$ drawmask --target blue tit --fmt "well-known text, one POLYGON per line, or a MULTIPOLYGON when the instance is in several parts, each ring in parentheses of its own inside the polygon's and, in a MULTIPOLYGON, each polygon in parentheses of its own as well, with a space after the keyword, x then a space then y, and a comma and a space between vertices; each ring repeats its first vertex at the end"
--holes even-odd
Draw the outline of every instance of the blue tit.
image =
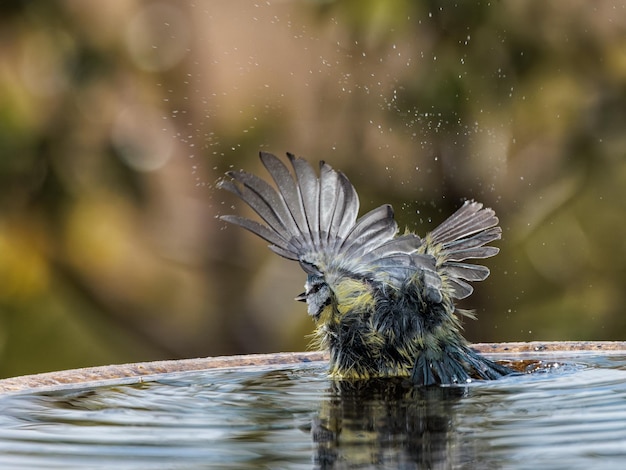
POLYGON ((307 161, 287 153, 289 166, 272 154, 261 152, 260 159, 275 183, 276 189, 265 180, 244 171, 228 172, 220 187, 234 193, 257 213, 264 223, 233 215, 222 215, 221 220, 241 226, 269 242, 269 248, 280 256, 298 262, 307 275, 305 291, 295 299, 306 302, 308 313, 316 323, 312 344, 329 351, 331 377, 342 380, 352 380, 392 377, 408 377, 414 383, 420 385, 464 383, 473 379, 495 379, 512 372, 509 368, 485 358, 472 349, 461 333, 460 316, 472 317, 472 313, 455 307, 455 300, 468 297, 474 289, 468 282, 484 280, 490 274, 487 267, 465 262, 494 256, 500 250, 487 244, 502 237, 494 211, 474 201, 467 201, 451 216, 423 238, 413 233, 399 234, 392 207, 385 204, 358 218, 359 199, 355 189, 346 176, 322 161, 318 175, 307 161))

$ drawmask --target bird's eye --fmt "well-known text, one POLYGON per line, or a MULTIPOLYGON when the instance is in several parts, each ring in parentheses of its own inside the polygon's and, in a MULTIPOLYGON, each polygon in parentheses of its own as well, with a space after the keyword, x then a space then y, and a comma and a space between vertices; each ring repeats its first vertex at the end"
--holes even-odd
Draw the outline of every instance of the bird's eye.
POLYGON ((310 294, 314 294, 317 293, 321 289, 322 285, 320 284, 315 284, 310 288, 309 292, 310 294))

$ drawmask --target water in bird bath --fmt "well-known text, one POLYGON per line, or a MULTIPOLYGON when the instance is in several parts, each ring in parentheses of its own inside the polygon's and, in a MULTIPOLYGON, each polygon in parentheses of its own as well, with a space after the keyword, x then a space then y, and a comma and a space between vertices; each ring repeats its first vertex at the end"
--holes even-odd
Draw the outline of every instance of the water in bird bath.
POLYGON ((532 359, 509 355, 520 368, 527 367, 533 371, 491 382, 475 382, 462 386, 415 388, 400 380, 347 386, 329 381, 325 362, 169 373, 148 377, 139 383, 95 385, 15 392, 0 396, 0 468, 21 468, 351 468, 620 468, 626 456, 626 353, 536 353, 532 359))

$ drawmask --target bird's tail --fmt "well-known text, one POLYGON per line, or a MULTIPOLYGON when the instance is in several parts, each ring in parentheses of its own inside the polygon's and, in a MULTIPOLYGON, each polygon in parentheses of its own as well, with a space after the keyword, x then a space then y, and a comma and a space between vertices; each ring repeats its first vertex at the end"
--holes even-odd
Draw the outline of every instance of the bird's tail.
POLYGON ((459 342, 452 342, 448 341, 436 350, 424 350, 418 357, 414 365, 411 377, 414 383, 418 385, 452 384, 454 383, 463 384, 473 379, 492 380, 511 374, 513 370, 506 366, 490 360, 482 356, 463 341, 459 342))
POLYGON ((498 248, 486 245, 490 242, 500 239, 502 231, 498 225, 499 221, 492 209, 483 207, 480 203, 473 201, 466 201, 464 205, 428 235, 424 240, 423 249, 425 253, 433 255, 437 260, 437 271, 441 273, 443 281, 448 283, 454 298, 459 299, 467 298, 473 291, 473 287, 465 281, 480 281, 486 279, 490 272, 487 267, 468 263, 463 261, 474 259, 482 259, 494 256, 499 252, 498 248))

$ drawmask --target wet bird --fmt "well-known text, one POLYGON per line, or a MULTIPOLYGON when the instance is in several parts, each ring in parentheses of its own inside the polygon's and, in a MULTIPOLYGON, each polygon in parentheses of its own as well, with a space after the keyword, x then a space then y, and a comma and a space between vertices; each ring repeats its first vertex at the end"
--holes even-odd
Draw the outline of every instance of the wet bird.
POLYGON ((270 153, 260 152, 260 159, 274 181, 276 189, 266 181, 245 171, 232 171, 219 183, 220 187, 234 193, 259 215, 263 223, 235 215, 221 215, 222 220, 241 226, 269 242, 269 248, 280 256, 298 262, 307 275, 304 292, 295 298, 306 303, 308 312, 316 324, 312 344, 330 351, 330 376, 341 380, 404 377, 419 385, 464 383, 473 379, 496 379, 511 372, 508 368, 479 355, 462 336, 460 317, 472 317, 472 312, 455 308, 455 300, 468 297, 474 289, 468 282, 484 280, 489 274, 488 267, 468 263, 467 260, 489 258, 500 250, 487 244, 502 237, 495 212, 477 202, 467 201, 451 216, 423 238, 413 233, 399 234, 392 207, 385 204, 358 218, 359 199, 355 189, 346 176, 322 161, 318 175, 307 161, 288 153, 288 164, 270 153))

